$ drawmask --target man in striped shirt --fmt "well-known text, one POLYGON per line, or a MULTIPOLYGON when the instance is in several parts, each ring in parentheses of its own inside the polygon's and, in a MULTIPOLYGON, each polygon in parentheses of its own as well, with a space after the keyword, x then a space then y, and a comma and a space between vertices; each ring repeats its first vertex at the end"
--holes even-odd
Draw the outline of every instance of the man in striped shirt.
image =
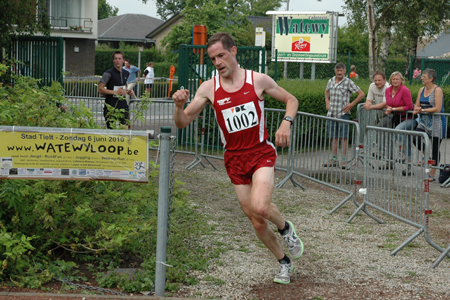
MULTIPOLYGON (((327 117, 330 117, 338 119, 349 120, 351 109, 366 95, 354 82, 345 76, 346 70, 346 66, 342 63, 338 63, 335 67, 335 76, 328 81, 325 92, 325 97, 326 109, 328 110, 327 117), (357 93, 358 95, 354 101, 350 102, 352 93, 357 93)), ((330 121, 328 124, 328 130, 329 136, 332 140, 333 157, 329 162, 324 164, 325 167, 335 167, 339 166, 337 155, 339 140, 341 140, 342 148, 342 168, 346 170, 346 155, 347 149, 348 129, 349 125, 342 122, 336 122, 330 121)))

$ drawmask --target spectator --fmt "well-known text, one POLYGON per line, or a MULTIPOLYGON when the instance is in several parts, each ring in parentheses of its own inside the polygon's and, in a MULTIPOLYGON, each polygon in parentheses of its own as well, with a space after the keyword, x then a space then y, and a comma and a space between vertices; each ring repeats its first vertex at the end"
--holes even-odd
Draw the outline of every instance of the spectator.
POLYGON ((359 76, 356 72, 356 66, 354 65, 353 64, 350 68, 349 78, 356 79, 360 78, 359 77, 359 76))
POLYGON ((413 75, 413 79, 419 81, 421 77, 420 74, 421 76, 421 69, 420 71, 418 67, 416 67, 416 69, 414 71, 413 75))
POLYGON ((374 82, 370 84, 365 104, 363 105, 364 109, 368 111, 373 110, 378 110, 378 116, 380 120, 384 116, 382 111, 386 106, 386 100, 385 93, 386 89, 390 86, 386 79, 386 74, 382 71, 376 71, 374 74, 374 82))
MULTIPOLYGON (((420 120, 418 125, 416 131, 425 132, 432 138, 432 160, 434 161, 433 166, 437 166, 440 158, 440 145, 442 140, 446 135, 446 116, 432 115, 434 113, 444 113, 444 99, 443 90, 434 83, 437 78, 436 70, 430 69, 425 69, 421 77, 423 86, 420 90, 414 108, 414 114, 420 113, 420 120)), ((421 137, 416 137, 413 141, 420 151, 425 148, 421 139, 421 137)), ((435 181, 435 177, 436 168, 431 168, 429 175, 429 181, 435 181)), ((424 158, 421 163, 423 163, 428 158, 424 158)))
POLYGON ((146 89, 146 93, 150 93, 153 85, 154 79, 154 66, 153 62, 149 62, 147 65, 147 67, 144 72, 145 79, 144 81, 146 89))
POLYGON ((134 96, 133 90, 127 90, 127 80, 129 76, 129 72, 123 69, 124 59, 124 53, 120 51, 115 51, 113 54, 113 59, 114 67, 106 71, 101 78, 98 88, 98 92, 105 95, 105 101, 104 112, 103 110, 106 125, 108 129, 113 129, 112 123, 115 123, 116 118, 112 117, 117 111, 123 115, 119 119, 119 123, 123 125, 129 125, 129 107, 127 101, 124 99, 120 99, 120 96, 126 96, 127 94, 134 96), (108 106, 112 107, 114 110, 108 109, 108 106))
MULTIPOLYGON (((363 91, 351 80, 345 77, 346 68, 343 63, 338 63, 335 67, 335 76, 328 81, 325 92, 325 98, 326 108, 328 111, 327 116, 338 119, 349 120, 351 110, 365 95, 363 91), (358 95, 356 99, 352 102, 350 102, 351 93, 357 93, 358 95)), ((324 164, 325 167, 334 167, 339 166, 337 155, 339 142, 339 138, 341 139, 342 149, 342 168, 345 169, 346 165, 347 140, 348 136, 348 124, 332 121, 328 123, 328 129, 330 137, 332 140, 333 158, 329 162, 324 164)))
MULTIPOLYGON (((125 59, 125 65, 124 69, 129 72, 129 76, 127 82, 127 90, 133 90, 134 93, 136 93, 135 91, 136 81, 139 81, 141 73, 140 68, 130 64, 130 60, 129 59, 125 59), (137 73, 139 73, 137 79, 136 77, 137 73)), ((126 96, 128 103, 130 97, 128 93, 126 96)))
MULTIPOLYGON (((383 127, 394 128, 398 130, 412 130, 416 124, 412 114, 405 113, 413 109, 412 99, 410 90, 404 85, 405 80, 401 73, 396 71, 391 74, 389 81, 390 87, 386 89, 385 95, 386 97, 386 106, 385 115, 378 126, 383 127)), ((389 160, 386 164, 380 166, 380 169, 388 168, 393 168, 393 153, 392 148, 385 148, 383 155, 389 160)), ((407 155, 408 163, 411 159, 411 143, 406 141, 402 148, 406 145, 407 149, 407 155)), ((403 175, 411 175, 411 165, 409 163, 406 170, 403 171, 403 175)), ((392 144, 387 141, 386 146, 392 147, 392 144)), ((402 142, 402 135, 398 135, 398 139, 402 142)))

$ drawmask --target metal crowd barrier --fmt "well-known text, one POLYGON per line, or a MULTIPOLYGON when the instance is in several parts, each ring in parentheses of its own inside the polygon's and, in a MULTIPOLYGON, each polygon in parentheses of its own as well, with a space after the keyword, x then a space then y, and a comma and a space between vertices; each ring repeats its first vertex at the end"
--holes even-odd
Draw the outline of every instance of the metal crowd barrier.
POLYGON ((104 127, 105 127, 105 125, 103 115, 104 98, 96 97, 81 97, 69 96, 71 97, 66 96, 66 98, 71 104, 79 106, 83 106, 90 110, 92 114, 92 116, 95 120, 97 125, 104 127))
POLYGON ((344 193, 348 196, 334 208, 330 211, 330 215, 352 198, 354 203, 358 207, 360 206, 356 201, 356 195, 357 185, 362 183, 357 179, 358 173, 358 154, 360 149, 358 144, 360 133, 359 124, 355 122, 311 114, 298 112, 294 123, 292 141, 287 160, 288 175, 277 186, 282 186, 287 180, 291 180, 294 185, 301 186, 292 176, 295 175, 317 182, 344 193), (333 161, 333 149, 329 126, 334 123, 343 126, 347 126, 349 134, 345 140, 339 133, 337 139, 340 145, 340 149, 338 148, 337 160, 333 161), (344 160, 343 149, 346 148, 347 152, 344 160))
MULTIPOLYGON (((102 76, 89 76, 85 77, 63 77, 63 86, 65 93, 65 97, 73 97, 94 98, 101 97, 101 95, 98 91, 98 85, 102 76)), ((162 77, 156 77, 153 84, 152 88, 150 92, 150 98, 155 98, 160 99, 168 97, 169 89, 169 84, 173 79, 162 77)), ((135 89, 135 94, 138 99, 143 95, 145 91, 144 79, 142 76, 137 83, 135 89)))
POLYGON ((85 77, 63 77, 63 87, 65 92, 65 96, 82 97, 100 97, 100 93, 98 93, 98 84, 102 76, 87 76, 85 77))
POLYGON ((359 141, 361 145, 362 144, 364 143, 364 134, 367 126, 376 126, 380 117, 380 112, 383 113, 385 111, 375 110, 366 111, 363 106, 365 104, 361 103, 360 102, 357 106, 357 122, 359 123, 361 132, 359 141))
MULTIPOLYGON (((383 222, 371 214, 367 208, 374 208, 419 229, 419 231, 409 238, 391 254, 394 255, 423 232, 428 243, 443 253, 432 266, 436 267, 445 256, 449 256, 450 248, 445 250, 433 242, 428 236, 429 190, 428 174, 431 162, 425 158, 423 165, 417 165, 425 157, 431 157, 431 144, 426 134, 409 130, 403 131, 372 126, 372 120, 365 117, 365 111, 358 109, 358 122, 337 119, 299 112, 294 122, 291 139, 291 146, 287 148, 277 148, 278 156, 276 163, 276 170, 287 172, 284 178, 276 185, 279 189, 289 180, 296 186, 303 188, 295 179, 294 175, 314 181, 346 194, 346 198, 332 210, 331 214, 351 199, 358 208, 348 221, 352 220, 358 212, 363 211, 378 222, 383 222), (330 122, 349 125, 349 136, 345 143, 347 150, 346 159, 342 160, 341 149, 338 153, 339 166, 325 166, 333 156, 328 127, 330 122), (356 202, 357 185, 363 184, 364 199, 362 205, 356 202), (421 136, 425 146, 424 151, 419 151, 414 145, 412 138, 421 136), (401 173, 409 166, 412 173, 405 176, 401 173), (404 153, 411 147, 411 160, 404 153), (364 169, 358 166, 360 161, 364 163, 364 169), (342 161, 347 165, 342 169, 342 161), (363 133, 361 127, 366 129, 363 133)), ((159 134, 158 130, 163 126, 169 126, 176 137, 177 142, 175 152, 191 154, 195 157, 185 168, 191 169, 200 164, 204 167, 203 158, 214 168, 211 158, 223 160, 223 149, 221 144, 220 131, 216 122, 214 112, 210 106, 206 106, 200 116, 184 129, 177 129, 173 123, 174 102, 170 100, 153 100, 147 111, 143 112, 143 120, 133 120, 132 129, 155 130, 155 135, 159 134)), ((91 109, 99 125, 104 125, 103 114, 104 98, 68 97, 69 101, 75 104, 83 103, 86 107, 91 109)), ((275 134, 285 114, 285 110, 265 109, 264 116, 271 143, 275 143, 275 134)), ((449 163, 446 138, 441 144, 441 163, 449 163)), ((139 110, 140 100, 131 100, 130 111, 139 110)), ((150 149, 157 150, 158 144, 150 149)), ((444 114, 448 121, 449 114, 444 114)))
MULTIPOLYGON (((450 166, 450 152, 448 151, 450 148, 450 140, 448 135, 450 124, 450 113, 422 113, 419 115, 413 115, 413 111, 408 111, 407 113, 409 117, 411 117, 417 121, 420 115, 425 116, 431 115, 432 116, 443 116, 445 119, 444 123, 446 124, 446 131, 442 140, 439 146, 440 150, 440 158, 436 166, 430 166, 430 168, 434 168, 439 170, 439 172, 443 171, 445 166, 450 166)), ((384 111, 378 110, 373 110, 367 111, 363 108, 363 104, 359 104, 357 108, 357 121, 360 125, 361 130, 361 134, 360 139, 362 144, 364 138, 365 128, 368 126, 375 126, 379 123, 380 117, 378 113, 382 112, 384 116, 384 111)), ((450 187, 450 177, 441 184, 441 187, 450 187)), ((433 145, 431 142, 431 151, 428 160, 432 160, 431 154, 433 150, 433 145)), ((361 151, 359 158, 364 164, 363 154, 361 151)), ((407 131, 414 131, 416 127, 410 129, 407 131)), ((431 136, 435 135, 432 129, 431 136)), ((439 176, 438 174, 435 177, 437 181, 439 176)), ((412 145, 412 147, 417 147, 416 145, 412 145)), ((431 139, 428 136, 427 139, 431 139)))
MULTIPOLYGON (((403 222, 420 229, 390 253, 395 255, 423 232, 428 243, 439 251, 444 252, 442 248, 432 241, 428 233, 428 222, 431 211, 429 207, 429 184, 428 177, 430 169, 428 159, 420 167, 417 163, 423 158, 430 155, 431 146, 426 133, 422 132, 398 130, 371 126, 367 126, 364 141, 364 157, 363 188, 359 190, 363 197, 363 203, 352 215, 347 222, 349 222, 362 210, 370 207, 389 215, 403 222), (418 137, 426 144, 423 152, 413 148, 409 160, 403 152, 408 150, 403 145, 403 140, 408 144, 418 137), (384 149, 379 145, 386 145, 384 149), (386 143, 380 142, 384 140, 386 143)), ((376 218, 376 222, 383 222, 376 218)))

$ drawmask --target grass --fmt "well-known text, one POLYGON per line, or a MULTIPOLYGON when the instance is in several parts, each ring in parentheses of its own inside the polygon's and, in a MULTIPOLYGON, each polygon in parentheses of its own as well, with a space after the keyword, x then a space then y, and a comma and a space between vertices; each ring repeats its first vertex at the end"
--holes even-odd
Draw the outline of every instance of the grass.
POLYGON ((226 282, 225 281, 214 277, 209 275, 208 275, 203 278, 203 281, 206 281, 211 283, 215 285, 224 285, 226 282))

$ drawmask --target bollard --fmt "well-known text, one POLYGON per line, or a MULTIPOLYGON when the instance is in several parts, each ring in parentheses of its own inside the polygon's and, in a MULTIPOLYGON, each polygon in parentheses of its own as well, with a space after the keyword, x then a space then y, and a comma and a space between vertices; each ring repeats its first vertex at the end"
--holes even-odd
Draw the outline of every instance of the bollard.
POLYGON ((160 297, 164 297, 165 293, 166 267, 166 255, 168 235, 168 208, 169 186, 170 153, 170 140, 171 128, 167 126, 161 127, 160 142, 160 153, 159 188, 158 207, 157 230, 156 264, 155 279, 155 296, 160 297))

